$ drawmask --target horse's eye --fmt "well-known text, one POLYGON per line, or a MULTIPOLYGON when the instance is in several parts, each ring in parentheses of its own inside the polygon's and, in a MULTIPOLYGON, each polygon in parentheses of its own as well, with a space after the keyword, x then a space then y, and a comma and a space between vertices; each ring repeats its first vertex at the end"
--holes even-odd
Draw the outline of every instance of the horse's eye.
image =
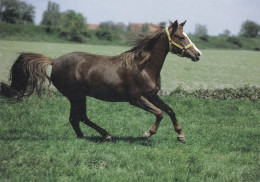
POLYGON ((179 37, 180 40, 184 40, 186 38, 184 37, 179 37))

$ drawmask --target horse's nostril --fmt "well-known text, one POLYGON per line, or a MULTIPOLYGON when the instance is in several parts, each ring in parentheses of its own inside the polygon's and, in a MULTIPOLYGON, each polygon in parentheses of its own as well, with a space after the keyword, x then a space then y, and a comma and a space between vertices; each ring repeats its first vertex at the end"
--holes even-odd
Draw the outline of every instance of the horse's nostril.
POLYGON ((198 56, 201 56, 200 52, 198 52, 198 56))

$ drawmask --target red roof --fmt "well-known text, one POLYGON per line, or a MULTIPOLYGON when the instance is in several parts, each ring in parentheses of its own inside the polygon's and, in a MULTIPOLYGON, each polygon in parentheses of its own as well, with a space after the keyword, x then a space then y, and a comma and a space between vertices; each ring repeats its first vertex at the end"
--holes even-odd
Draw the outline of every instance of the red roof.
POLYGON ((88 29, 91 30, 95 30, 99 29, 99 25, 97 24, 88 24, 88 29))
MULTIPOLYGON (((136 23, 129 23, 129 28, 131 32, 141 32, 142 30, 142 26, 145 25, 146 25, 146 24, 136 23)), ((155 28, 157 27, 150 25, 152 24, 147 24, 148 26, 150 32, 153 32, 157 30, 159 28, 155 28)))
POLYGON ((138 23, 129 23, 129 28, 131 32, 140 32, 142 29, 142 24, 138 23))
POLYGON ((149 30, 152 32, 154 32, 158 30, 158 28, 156 26, 160 27, 158 24, 154 24, 155 26, 152 26, 151 24, 147 25, 149 26, 149 30))
MULTIPOLYGON (((148 24, 134 23, 129 23, 129 27, 130 31, 135 33, 137 32, 141 32, 142 30, 142 26, 144 25, 148 25, 149 31, 152 32, 156 31, 157 29, 158 28, 154 27, 158 25, 156 24, 155 26, 150 25, 152 24, 148 24)), ((95 30, 99 29, 99 24, 88 24, 88 26, 87 26, 89 30, 95 30)))

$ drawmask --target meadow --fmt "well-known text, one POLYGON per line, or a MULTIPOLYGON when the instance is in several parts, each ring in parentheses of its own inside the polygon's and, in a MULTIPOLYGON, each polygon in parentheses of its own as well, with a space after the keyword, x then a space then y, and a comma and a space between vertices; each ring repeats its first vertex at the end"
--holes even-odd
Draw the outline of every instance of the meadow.
MULTIPOLYGON (((0 97, 0 181, 7 181, 161 181, 259 181, 260 177, 259 152, 260 147, 259 138, 260 105, 259 101, 206 99, 199 98, 162 96, 163 100, 173 108, 186 136, 187 144, 178 143, 170 118, 165 114, 157 134, 146 140, 141 139, 142 132, 149 129, 155 119, 153 115, 124 103, 110 103, 88 98, 87 102, 89 118, 112 133, 113 141, 104 143, 98 133, 82 124, 81 127, 86 137, 82 139, 76 139, 75 134, 68 120, 69 114, 69 102, 57 92, 54 91, 39 98, 35 95, 21 102, 14 103, 0 97)), ((210 88, 237 87, 248 85, 260 86, 260 53, 251 51, 217 50, 202 50, 203 54, 202 60, 196 63, 173 55, 168 55, 162 72, 162 84, 163 90, 168 91, 180 86, 188 90, 194 90, 198 88, 210 88)), ((107 55, 115 55, 128 49, 127 47, 48 43, 9 41, 0 41, 0 81, 6 81, 11 66, 18 53, 27 51, 41 53, 55 58, 69 52, 82 51, 107 55)))

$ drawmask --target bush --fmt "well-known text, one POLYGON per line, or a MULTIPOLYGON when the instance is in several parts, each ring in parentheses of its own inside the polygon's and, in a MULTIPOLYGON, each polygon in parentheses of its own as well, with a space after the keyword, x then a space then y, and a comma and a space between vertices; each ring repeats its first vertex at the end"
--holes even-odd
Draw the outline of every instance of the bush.
POLYGON ((97 39, 112 41, 113 38, 111 37, 113 37, 111 32, 108 30, 101 29, 96 31, 96 36, 99 38, 97 39))
POLYGON ((233 44, 239 46, 237 47, 242 47, 242 44, 238 38, 234 36, 230 37, 228 37, 227 41, 233 44))
POLYGON ((256 51, 260 51, 260 48, 259 47, 255 47, 254 50, 256 51))
POLYGON ((258 88, 255 86, 249 86, 247 85, 240 88, 234 88, 214 89, 201 89, 189 92, 180 87, 178 87, 170 93, 170 96, 179 97, 187 97, 191 96, 192 97, 200 98, 213 99, 211 98, 218 99, 226 100, 233 99, 244 99, 248 100, 255 101, 260 99, 260 88, 258 88))
POLYGON ((208 42, 208 35, 203 35, 199 36, 200 39, 206 42, 208 42))

